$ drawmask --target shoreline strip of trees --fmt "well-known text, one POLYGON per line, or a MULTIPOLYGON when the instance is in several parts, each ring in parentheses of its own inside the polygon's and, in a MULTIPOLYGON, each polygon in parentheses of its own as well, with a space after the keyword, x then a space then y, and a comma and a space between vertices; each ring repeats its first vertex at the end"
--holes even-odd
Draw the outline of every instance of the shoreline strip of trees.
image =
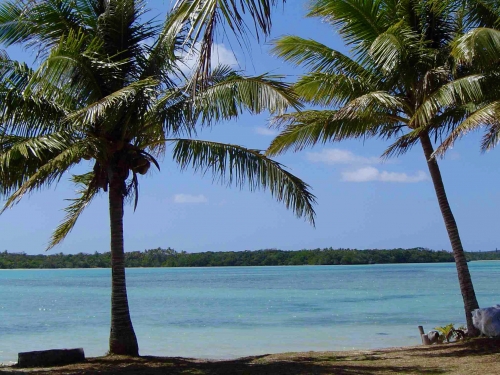
MULTIPOLYGON (((336 249, 330 248, 292 251, 288 250, 268 249, 252 251, 238 251, 189 253, 169 248, 165 249, 159 248, 125 253, 125 267, 207 267, 230 266, 282 266, 305 265, 353 265, 376 264, 415 263, 431 263, 450 262, 454 261, 452 253, 444 250, 437 251, 419 247, 408 249, 370 249, 364 250, 340 248, 336 249)), ((69 268, 109 268, 111 252, 89 254, 85 253, 71 254, 32 255, 5 251, 0 253, 0 269, 46 269, 69 268)), ((500 251, 487 251, 483 252, 465 252, 468 261, 483 260, 500 260, 500 251)))

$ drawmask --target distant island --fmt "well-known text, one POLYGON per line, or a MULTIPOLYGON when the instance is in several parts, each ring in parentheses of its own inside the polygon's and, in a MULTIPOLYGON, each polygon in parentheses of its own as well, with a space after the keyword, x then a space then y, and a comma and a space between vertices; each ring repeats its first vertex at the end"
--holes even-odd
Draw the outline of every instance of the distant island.
MULTIPOLYGON (((170 248, 164 249, 160 248, 141 251, 129 252, 125 254, 126 267, 204 267, 227 266, 280 266, 303 265, 351 265, 374 264, 453 262, 453 254, 444 250, 436 251, 418 247, 409 249, 372 249, 368 250, 346 249, 335 249, 331 248, 291 251, 272 249, 258 250, 254 251, 189 253, 182 251, 178 252, 170 248)), ((76 254, 30 255, 23 253, 12 253, 5 251, 0 253, 0 269, 45 269, 68 268, 108 268, 110 264, 110 253, 97 253, 92 254, 80 253, 76 254)), ((500 251, 488 251, 486 252, 466 252, 466 256, 469 261, 482 260, 500 260, 500 251)))

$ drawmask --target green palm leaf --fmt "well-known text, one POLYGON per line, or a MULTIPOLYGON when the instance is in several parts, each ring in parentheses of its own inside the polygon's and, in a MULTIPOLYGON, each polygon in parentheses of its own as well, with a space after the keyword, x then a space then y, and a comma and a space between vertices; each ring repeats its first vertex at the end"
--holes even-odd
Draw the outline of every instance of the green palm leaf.
POLYGON ((86 148, 84 142, 77 142, 67 147, 56 155, 48 160, 38 168, 35 173, 31 174, 27 180, 20 186, 18 190, 9 197, 0 213, 4 212, 6 209, 19 202, 25 194, 48 186, 57 181, 64 175, 64 173, 80 160, 85 154, 86 148))
POLYGON ((448 83, 443 85, 430 95, 424 101, 415 112, 411 120, 412 127, 426 126, 430 123, 431 119, 444 107, 455 105, 461 105, 470 102, 479 102, 484 101, 485 95, 481 82, 485 79, 483 74, 476 74, 454 80, 448 83))
POLYGON ((60 38, 70 31, 76 32, 85 29, 84 25, 78 15, 74 10, 74 1, 69 0, 51 1, 9 0, 0 3, 0 42, 8 46, 15 44, 23 43, 29 48, 34 48, 44 54, 52 47, 58 44, 60 38))
POLYGON ((49 250, 63 241, 66 236, 70 233, 84 209, 89 205, 98 192, 96 186, 92 183, 95 177, 93 173, 91 172, 83 175, 76 175, 71 178, 73 182, 80 186, 80 189, 76 192, 79 196, 78 198, 70 199, 71 204, 64 209, 66 213, 64 220, 56 229, 53 233, 47 249, 49 250))
POLYGON ((338 111, 316 110, 305 111, 287 114, 273 118, 274 126, 284 127, 283 131, 275 138, 267 149, 266 154, 274 156, 279 155, 285 152, 291 148, 295 151, 299 151, 307 147, 313 146, 319 142, 326 142, 330 140, 334 134, 332 134, 330 125, 333 121, 338 111))
POLYGON ((368 91, 376 90, 377 88, 370 83, 363 79, 351 77, 347 75, 317 72, 313 72, 305 75, 298 79, 294 87, 296 92, 305 100, 315 105, 328 106, 341 106, 355 99, 368 91))
POLYGON ((84 108, 74 111, 65 118, 64 121, 83 127, 94 125, 100 119, 111 112, 116 112, 123 108, 129 108, 129 102, 133 100, 133 98, 139 95, 144 96, 148 96, 152 90, 154 90, 158 84, 156 80, 150 78, 135 82, 99 100, 84 108))
POLYGON ((279 76, 264 75, 253 77, 248 77, 242 76, 232 70, 228 70, 218 75, 219 71, 215 69, 213 74, 217 77, 216 82, 197 94, 193 103, 196 118, 199 118, 202 123, 209 125, 210 123, 233 118, 245 111, 249 111, 253 113, 260 113, 264 110, 267 110, 274 114, 282 114, 288 107, 300 108, 301 105, 296 94, 291 90, 289 85, 278 80, 279 76))
POLYGON ((482 107, 473 113, 460 123, 456 128, 442 143, 435 151, 435 155, 439 156, 443 156, 447 150, 453 146, 457 139, 458 139, 472 131, 474 131, 486 126, 489 128, 489 131, 484 135, 481 148, 484 152, 496 146, 499 138, 500 114, 500 101, 496 101, 482 107))
POLYGON ((229 185, 233 184, 241 188, 246 185, 253 191, 259 189, 268 189, 277 200, 285 203, 286 207, 292 209, 298 217, 305 216, 313 225, 315 213, 312 206, 315 202, 315 197, 309 190, 309 186, 301 180, 286 171, 282 165, 268 158, 259 151, 244 148, 240 146, 206 141, 186 139, 173 139, 174 145, 173 157, 183 170, 190 167, 203 173, 211 172, 215 181, 219 181, 229 185))
POLYGON ((369 77, 372 73, 357 62, 349 57, 318 42, 311 39, 306 39, 296 36, 286 36, 274 41, 273 46, 272 53, 285 60, 296 65, 302 65, 312 71, 317 72, 343 74, 350 77, 351 76, 356 77, 365 76, 369 77))
POLYGON ((458 39, 453 46, 452 55, 457 61, 462 62, 486 65, 487 66, 494 62, 498 61, 500 54, 500 30, 485 28, 475 28, 458 39))
POLYGON ((387 24, 384 16, 385 12, 383 0, 317 0, 311 4, 308 16, 313 17, 319 17, 324 19, 338 29, 340 34, 344 39, 347 44, 353 44, 358 52, 366 51, 374 40, 387 29, 387 24))
POLYGON ((419 44, 419 36, 401 21, 401 22, 391 27, 385 32, 379 35, 373 42, 370 47, 370 53, 377 67, 387 74, 401 69, 401 64, 407 61, 409 54, 416 53, 422 55, 422 50, 419 44))

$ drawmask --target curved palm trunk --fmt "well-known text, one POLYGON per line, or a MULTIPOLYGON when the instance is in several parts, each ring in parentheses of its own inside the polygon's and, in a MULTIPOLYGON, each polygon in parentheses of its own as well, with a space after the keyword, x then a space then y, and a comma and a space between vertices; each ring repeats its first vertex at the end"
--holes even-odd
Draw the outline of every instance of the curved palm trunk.
POLYGON ((129 311, 126 286, 124 254, 123 225, 123 211, 125 180, 119 170, 111 170, 110 176, 109 193, 109 202, 111 237, 111 256, 112 278, 111 313, 111 327, 109 345, 109 353, 134 356, 138 356, 138 346, 137 339, 132 324, 129 311))
POLYGON ((473 325, 471 312, 475 309, 479 308, 467 263, 459 234, 457 225, 450 207, 446 194, 439 167, 437 161, 432 156, 434 150, 431 141, 427 132, 420 134, 420 139, 427 162, 428 167, 433 183, 439 205, 445 224, 451 244, 456 265, 458 276, 460 289, 463 297, 467 326, 469 336, 478 336, 478 331, 473 325))

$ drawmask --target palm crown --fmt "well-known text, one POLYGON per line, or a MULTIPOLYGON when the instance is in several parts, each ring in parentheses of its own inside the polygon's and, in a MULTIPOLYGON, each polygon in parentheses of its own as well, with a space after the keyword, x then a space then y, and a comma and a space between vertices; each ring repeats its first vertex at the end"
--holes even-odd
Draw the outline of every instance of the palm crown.
POLYGON ((190 25, 174 14, 161 24, 145 20, 145 2, 130 0, 54 0, 26 1, 5 1, 0 7, 0 41, 7 45, 19 44, 39 50, 39 66, 35 69, 13 61, 4 53, 0 61, 0 99, 2 104, 0 148, 0 168, 4 193, 12 193, 5 207, 11 206, 26 193, 50 185, 83 160, 90 160, 93 166, 87 173, 73 176, 73 181, 80 186, 79 196, 67 207, 65 219, 53 234, 50 247, 59 243, 72 228, 81 213, 99 191, 108 192, 110 209, 112 268, 112 318, 110 344, 110 353, 138 355, 138 346, 130 318, 126 291, 123 252, 123 204, 126 197, 137 197, 138 176, 148 172, 152 164, 159 168, 156 159, 172 147, 174 160, 183 168, 190 166, 202 171, 209 170, 222 180, 241 186, 247 184, 251 189, 266 188, 299 216, 306 216, 312 223, 314 198, 306 184, 257 150, 250 150, 239 146, 191 139, 199 125, 209 125, 220 120, 234 118, 246 110, 257 113, 266 109, 279 114, 290 105, 299 106, 296 95, 283 83, 271 76, 245 77, 227 67, 219 67, 193 79, 186 79, 180 67, 180 56, 190 45, 185 41, 190 25))
POLYGON ((436 151, 436 154, 442 155, 457 139, 471 131, 484 127, 486 131, 483 137, 481 148, 484 152, 496 146, 500 138, 500 77, 499 72, 500 50, 500 8, 496 0, 474 1, 469 13, 468 21, 470 28, 464 35, 460 35, 453 43, 451 54, 457 63, 484 76, 482 80, 483 92, 482 100, 478 101, 474 105, 470 105, 470 110, 466 117, 459 123, 436 151))

